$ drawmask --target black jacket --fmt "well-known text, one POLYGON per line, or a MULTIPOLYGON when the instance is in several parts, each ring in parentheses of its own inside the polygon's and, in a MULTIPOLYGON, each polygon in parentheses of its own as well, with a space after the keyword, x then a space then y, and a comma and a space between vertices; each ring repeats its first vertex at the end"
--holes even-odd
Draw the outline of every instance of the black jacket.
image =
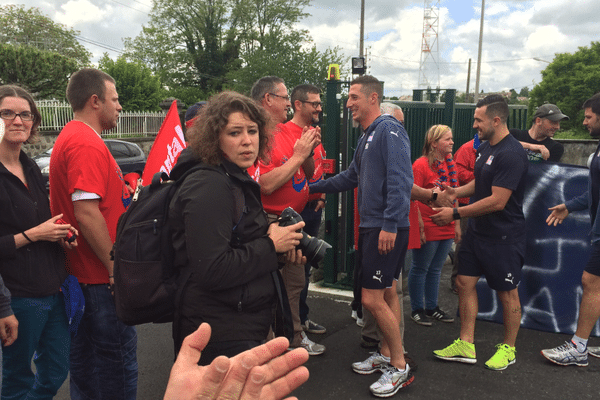
MULTIPOLYGON (((176 350, 185 336, 195 331, 202 322, 208 322, 212 329, 211 341, 252 340, 265 340, 273 319, 273 310, 277 302, 277 294, 272 274, 279 269, 273 241, 267 237, 268 222, 261 203, 259 185, 244 171, 229 161, 224 161, 221 165, 214 167, 208 166, 189 175, 181 185, 171 203, 169 214, 169 222, 172 228, 176 267, 191 270, 191 277, 185 282, 181 282, 182 292, 174 329, 175 346, 176 350), (243 205, 237 200, 234 191, 243 192, 243 205)), ((184 152, 180 157, 171 175, 176 177, 189 168, 190 163, 197 163, 190 152, 184 152)))
POLYGON ((14 235, 36 226, 47 220, 51 217, 48 195, 39 167, 21 151, 20 158, 28 184, 28 188, 0 163, 0 273, 6 286, 14 297, 42 297, 56 294, 67 276, 63 250, 58 243, 43 241, 37 241, 16 249, 14 235))

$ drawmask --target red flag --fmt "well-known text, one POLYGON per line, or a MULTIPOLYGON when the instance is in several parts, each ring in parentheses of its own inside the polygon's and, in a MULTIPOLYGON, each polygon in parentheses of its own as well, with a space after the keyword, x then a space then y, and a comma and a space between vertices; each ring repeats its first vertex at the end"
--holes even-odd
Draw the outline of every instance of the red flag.
POLYGON ((161 171, 169 174, 176 163, 178 157, 181 152, 186 146, 186 144, 178 113, 177 105, 177 101, 174 100, 163 122, 150 151, 142 177, 142 185, 146 186, 150 184, 155 173, 161 171))

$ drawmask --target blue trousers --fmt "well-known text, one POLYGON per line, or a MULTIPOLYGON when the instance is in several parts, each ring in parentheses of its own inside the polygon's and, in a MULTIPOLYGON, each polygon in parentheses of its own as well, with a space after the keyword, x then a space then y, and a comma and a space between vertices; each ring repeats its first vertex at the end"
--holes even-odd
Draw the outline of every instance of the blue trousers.
POLYGON ((136 354, 137 346, 137 336, 135 328, 124 324, 117 318, 114 299, 110 292, 108 285, 82 285, 82 289, 85 299, 85 311, 76 336, 72 339, 71 348, 71 357, 70 392, 72 400, 136 400, 138 369, 136 354))
POLYGON ((62 385, 69 372, 69 360, 70 336, 63 295, 59 292, 55 295, 39 298, 12 297, 11 306, 19 323, 17 340, 10 346, 2 348, 2 400, 25 399, 52 399, 62 385), (32 357, 36 368, 35 375, 31 367, 32 357))
POLYGON ((452 245, 453 239, 446 239, 437 241, 428 241, 418 249, 412 249, 413 260, 408 277, 408 285, 412 311, 423 309, 435 309, 438 305, 438 294, 441 271, 452 245))

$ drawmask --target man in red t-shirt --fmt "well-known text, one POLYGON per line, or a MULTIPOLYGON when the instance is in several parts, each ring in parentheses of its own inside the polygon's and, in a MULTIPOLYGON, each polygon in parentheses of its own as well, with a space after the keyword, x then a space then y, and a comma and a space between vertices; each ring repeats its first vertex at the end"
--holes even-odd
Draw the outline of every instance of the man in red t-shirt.
MULTIPOLYGON (((307 179, 312 177, 315 169, 314 160, 311 155, 316 147, 320 142, 320 128, 303 129, 299 132, 290 132, 289 128, 283 124, 287 118, 287 111, 290 106, 290 101, 284 81, 280 78, 272 76, 260 78, 252 87, 251 96, 254 100, 260 103, 271 116, 273 121, 278 124, 271 144, 270 159, 268 163, 260 162, 257 167, 248 169, 248 173, 259 181, 261 189, 263 207, 273 222, 285 208, 290 207, 299 213, 303 210, 308 200, 308 188, 307 179)), ((311 341, 303 331, 299 315, 299 304, 300 294, 305 285, 304 267, 293 263, 287 263, 281 271, 288 296, 294 327, 294 337, 291 343, 291 347, 303 347, 312 355, 318 355, 324 352, 325 348, 311 341)))
MULTIPOLYGON (((322 112, 321 91, 318 87, 308 84, 297 85, 292 91, 291 100, 295 115, 285 125, 292 137, 300 137, 304 129, 308 129, 319 123, 320 113, 322 112)), ((313 237, 317 237, 321 222, 322 211, 325 206, 325 194, 315 193, 308 196, 308 202, 300 213, 305 223, 304 231, 313 237)), ((321 334, 326 333, 326 328, 308 319, 309 308, 306 302, 307 298, 310 272, 312 266, 309 261, 305 266, 305 284, 300 296, 299 307, 300 319, 303 330, 310 333, 321 334)), ((320 181, 323 176, 323 161, 327 156, 321 143, 313 150, 314 170, 312 177, 308 178, 308 184, 320 181)))
POLYGON ((111 286, 114 282, 113 275, 113 262, 109 256, 115 238, 118 219, 131 201, 129 190, 125 183, 120 169, 100 136, 102 131, 116 126, 121 107, 119 103, 114 79, 102 71, 86 68, 74 73, 68 82, 67 95, 75 116, 63 129, 57 139, 51 156, 49 178, 52 215, 64 214, 63 219, 74 226, 80 233, 78 239, 79 245, 72 251, 67 252, 67 270, 80 281, 86 305, 77 335, 72 340, 70 358, 70 389, 72 398, 135 399, 137 389, 136 330, 117 319, 111 286))
MULTIPOLYGON (((454 156, 458 181, 460 186, 465 185, 474 179, 474 170, 477 148, 479 147, 480 141, 476 133, 474 139, 471 140, 463 144, 456 152, 454 156)), ((456 278, 458 274, 458 269, 459 261, 457 255, 460 248, 460 242, 455 245, 455 249, 452 258, 453 266, 450 283, 450 289, 454 294, 458 294, 456 286, 456 278)), ((468 223, 468 216, 460 220, 462 234, 461 237, 465 235, 468 223)), ((459 207, 468 205, 470 201, 470 198, 459 198, 459 207)))

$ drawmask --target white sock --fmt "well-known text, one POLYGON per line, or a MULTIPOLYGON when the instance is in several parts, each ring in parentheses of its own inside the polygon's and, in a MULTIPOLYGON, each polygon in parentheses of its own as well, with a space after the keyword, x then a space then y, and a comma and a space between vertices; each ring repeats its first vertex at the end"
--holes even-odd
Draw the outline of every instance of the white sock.
POLYGON ((587 348, 587 345, 588 339, 584 339, 574 335, 571 341, 576 348, 580 353, 584 353, 587 348))

